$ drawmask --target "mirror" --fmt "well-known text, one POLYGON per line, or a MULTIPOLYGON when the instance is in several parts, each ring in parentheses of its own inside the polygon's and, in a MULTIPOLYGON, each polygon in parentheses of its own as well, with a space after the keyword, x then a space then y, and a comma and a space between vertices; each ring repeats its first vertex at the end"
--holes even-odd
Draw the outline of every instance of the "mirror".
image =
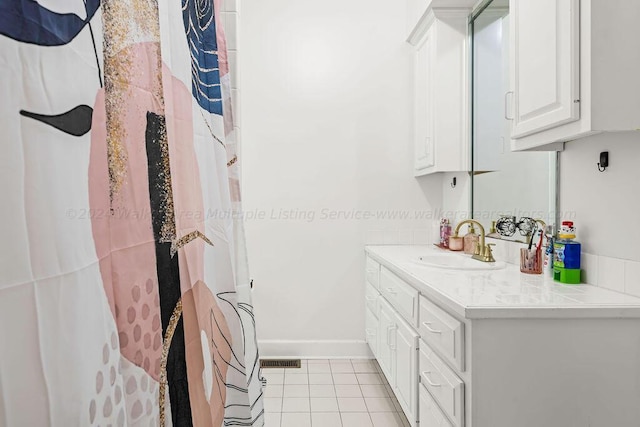
MULTIPOLYGON (((473 217, 483 224, 488 235, 493 221, 497 221, 502 216, 516 217, 515 225, 524 217, 543 220, 547 224, 555 224, 557 152, 510 152, 510 107, 509 48, 509 0, 494 0, 483 3, 472 18, 471 23, 473 66, 472 89, 472 207, 473 217)), ((512 236, 496 236, 510 240, 526 241, 528 232, 522 223, 512 236)), ((507 220, 498 224, 508 226, 511 221, 507 220)))

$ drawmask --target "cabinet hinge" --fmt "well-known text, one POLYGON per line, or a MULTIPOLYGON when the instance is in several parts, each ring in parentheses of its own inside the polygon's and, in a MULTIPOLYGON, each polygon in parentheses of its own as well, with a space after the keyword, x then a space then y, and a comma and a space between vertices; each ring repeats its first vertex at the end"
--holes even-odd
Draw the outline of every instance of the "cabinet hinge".
POLYGON ((574 102, 572 103, 580 103, 580 99, 576 99, 572 101, 574 102))

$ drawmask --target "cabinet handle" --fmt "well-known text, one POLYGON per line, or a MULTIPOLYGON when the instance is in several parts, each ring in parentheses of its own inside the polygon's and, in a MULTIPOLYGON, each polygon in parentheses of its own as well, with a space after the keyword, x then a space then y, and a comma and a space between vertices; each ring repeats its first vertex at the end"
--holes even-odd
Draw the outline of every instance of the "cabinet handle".
POLYGON ((430 327, 431 322, 422 322, 422 324, 429 332, 434 333, 441 334, 442 332, 443 331, 436 330, 430 327))
POLYGON ((392 325, 387 327, 387 338, 386 336, 387 341, 387 345, 393 350, 397 349, 396 348, 395 343, 393 346, 391 343, 390 335, 393 330, 396 329, 396 326, 392 325))
POLYGON ((435 383, 431 381, 428 377, 428 374, 432 373, 429 371, 424 371, 422 372, 423 376, 430 386, 435 387, 441 387, 441 384, 435 383))
POLYGON ((515 93, 512 91, 507 91, 504 96, 504 118, 507 120, 513 120, 514 118, 508 116, 508 99, 510 94, 512 95, 515 93))
POLYGON ((375 335, 375 332, 370 329, 365 329, 366 334, 369 335, 375 335))
POLYGON ((377 298, 371 296, 367 296, 364 298, 368 301, 373 301, 377 298))
POLYGON ((395 295, 396 293, 395 288, 388 287, 387 290, 390 294, 395 295))

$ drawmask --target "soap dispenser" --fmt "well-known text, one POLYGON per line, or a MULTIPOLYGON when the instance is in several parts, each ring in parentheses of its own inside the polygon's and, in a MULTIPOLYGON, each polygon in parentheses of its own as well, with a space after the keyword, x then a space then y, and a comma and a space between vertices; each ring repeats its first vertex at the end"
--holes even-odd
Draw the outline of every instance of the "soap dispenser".
POLYGON ((475 254, 476 247, 479 241, 479 235, 475 231, 473 224, 470 224, 468 232, 464 237, 464 243, 463 248, 465 254, 475 254))

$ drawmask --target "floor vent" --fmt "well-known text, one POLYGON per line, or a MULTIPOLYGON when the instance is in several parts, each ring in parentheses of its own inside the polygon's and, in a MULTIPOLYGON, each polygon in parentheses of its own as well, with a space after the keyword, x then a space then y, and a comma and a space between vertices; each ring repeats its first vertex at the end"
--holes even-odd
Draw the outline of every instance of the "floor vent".
POLYGON ((301 368, 301 359, 261 359, 260 364, 261 368, 301 368))

